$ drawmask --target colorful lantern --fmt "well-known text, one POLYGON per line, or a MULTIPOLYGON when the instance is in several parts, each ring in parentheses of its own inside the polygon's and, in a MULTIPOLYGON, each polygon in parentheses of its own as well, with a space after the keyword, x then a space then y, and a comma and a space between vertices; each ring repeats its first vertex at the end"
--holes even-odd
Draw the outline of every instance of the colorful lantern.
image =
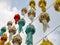
POLYGON ((48 26, 48 22, 50 21, 50 18, 48 13, 41 13, 39 19, 39 20, 43 25, 43 31, 45 32, 48 26))
POLYGON ((47 39, 45 39, 47 38, 43 39, 43 42, 39 45, 53 45, 53 43, 47 39))
POLYGON ((17 35, 13 37, 12 41, 13 45, 21 45, 22 41, 22 39, 20 35, 18 33, 17 35))
POLYGON ((13 36, 16 32, 16 29, 14 25, 10 30, 9 28, 9 42, 12 38, 12 34, 13 36))
POLYGON ((59 12, 60 12, 60 0, 56 0, 54 4, 54 9, 59 12))
POLYGON ((27 13, 27 8, 24 7, 21 11, 21 14, 24 15, 27 13))
POLYGON ((27 35, 26 42, 27 45, 33 45, 33 35, 35 32, 35 27, 33 25, 29 24, 26 29, 26 31, 25 31, 27 35))
POLYGON ((33 23, 33 20, 36 15, 36 13, 34 9, 30 9, 28 13, 29 20, 30 19, 33 23))
POLYGON ((15 14, 14 18, 15 22, 16 25, 20 19, 20 15, 19 14, 15 14))
POLYGON ((35 1, 33 0, 31 0, 29 4, 31 8, 32 8, 36 10, 35 5, 35 1))
POLYGON ((44 0, 39 0, 38 6, 41 8, 46 7, 46 1, 44 0))
POLYGON ((7 44, 4 45, 11 45, 9 41, 7 44))
POLYGON ((44 7, 41 8, 42 12, 46 12, 46 8, 44 7))
POLYGON ((22 28, 25 24, 25 20, 24 19, 20 19, 18 22, 19 28, 19 32, 18 30, 19 33, 24 30, 22 28))
POLYGON ((41 8, 42 12, 46 12, 46 1, 44 0, 40 0, 38 4, 39 7, 41 8))
POLYGON ((7 34, 3 34, 1 37, 1 41, 0 44, 3 45, 4 45, 7 40, 7 34))
POLYGON ((2 27, 1 29, 0 36, 4 35, 2 34, 6 32, 6 27, 2 27))
POLYGON ((7 23, 8 29, 11 29, 13 23, 11 22, 13 21, 10 21, 7 23))

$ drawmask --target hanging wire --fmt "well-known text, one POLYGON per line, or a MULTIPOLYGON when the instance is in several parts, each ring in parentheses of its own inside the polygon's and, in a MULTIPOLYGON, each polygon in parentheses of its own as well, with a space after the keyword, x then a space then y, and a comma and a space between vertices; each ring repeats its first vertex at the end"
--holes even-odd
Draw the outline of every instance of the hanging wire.
POLYGON ((56 27, 50 32, 43 37, 38 41, 37 42, 36 44, 40 42, 44 37, 46 37, 53 32, 58 28, 60 27, 60 25, 59 25, 56 27))

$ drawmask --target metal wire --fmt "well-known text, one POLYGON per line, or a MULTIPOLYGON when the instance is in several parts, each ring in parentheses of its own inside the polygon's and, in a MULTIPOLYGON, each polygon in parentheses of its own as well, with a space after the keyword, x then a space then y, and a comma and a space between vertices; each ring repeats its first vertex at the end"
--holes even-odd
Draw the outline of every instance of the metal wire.
POLYGON ((46 37, 53 32, 58 28, 60 27, 60 25, 58 25, 58 26, 53 29, 53 30, 43 37, 38 41, 37 42, 36 44, 40 42, 44 37, 46 37))

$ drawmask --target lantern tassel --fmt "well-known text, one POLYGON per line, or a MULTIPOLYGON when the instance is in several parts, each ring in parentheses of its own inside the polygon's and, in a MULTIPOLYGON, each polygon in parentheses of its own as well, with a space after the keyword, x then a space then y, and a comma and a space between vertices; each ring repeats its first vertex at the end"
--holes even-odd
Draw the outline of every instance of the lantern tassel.
POLYGON ((43 31, 46 32, 46 31, 49 26, 47 20, 43 20, 42 23, 43 21, 43 31))

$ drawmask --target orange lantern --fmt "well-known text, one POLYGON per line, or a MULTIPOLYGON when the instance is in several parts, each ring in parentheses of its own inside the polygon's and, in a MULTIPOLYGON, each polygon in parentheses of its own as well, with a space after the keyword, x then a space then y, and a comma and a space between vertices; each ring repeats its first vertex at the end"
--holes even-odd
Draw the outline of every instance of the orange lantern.
POLYGON ((1 37, 1 45, 5 45, 4 44, 7 40, 7 34, 3 34, 1 37))

